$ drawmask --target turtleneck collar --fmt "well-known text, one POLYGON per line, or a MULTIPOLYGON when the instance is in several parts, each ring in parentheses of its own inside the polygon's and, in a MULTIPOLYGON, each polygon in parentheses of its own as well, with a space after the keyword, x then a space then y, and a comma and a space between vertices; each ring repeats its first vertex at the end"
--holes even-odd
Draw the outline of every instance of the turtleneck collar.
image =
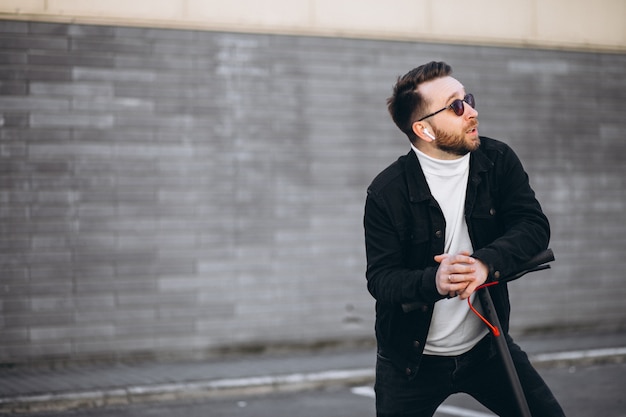
POLYGON ((422 169, 426 175, 434 175, 440 177, 450 177, 466 173, 469 167, 470 153, 469 153, 457 159, 449 160, 445 160, 437 159, 427 155, 418 149, 412 144, 410 145, 416 154, 422 168, 422 169))

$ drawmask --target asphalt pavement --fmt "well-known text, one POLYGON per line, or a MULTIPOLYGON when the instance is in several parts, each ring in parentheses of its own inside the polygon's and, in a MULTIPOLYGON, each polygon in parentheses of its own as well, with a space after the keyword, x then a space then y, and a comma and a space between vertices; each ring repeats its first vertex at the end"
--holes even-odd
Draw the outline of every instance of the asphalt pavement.
MULTIPOLYGON (((59 411, 158 401, 219 398, 311 389, 334 385, 349 385, 372 384, 374 377, 375 349, 372 345, 308 351, 295 351, 258 355, 229 356, 201 361, 174 362, 95 364, 70 365, 62 367, 0 367, 0 414, 5 414, 45 411, 59 411)), ((554 332, 514 337, 516 341, 528 353, 536 367, 553 367, 610 362, 626 362, 626 329, 619 331, 554 332)))

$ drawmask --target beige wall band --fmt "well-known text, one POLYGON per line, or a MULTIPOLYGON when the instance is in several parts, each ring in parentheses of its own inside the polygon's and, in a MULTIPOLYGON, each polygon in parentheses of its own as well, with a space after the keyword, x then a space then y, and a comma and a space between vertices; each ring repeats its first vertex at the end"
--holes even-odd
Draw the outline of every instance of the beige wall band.
POLYGON ((575 49, 622 52, 626 50, 626 0, 597 0, 591 5, 587 0, 521 0, 513 2, 497 0, 475 0, 471 2, 460 2, 456 0, 297 0, 231 0, 227 1, 207 0, 110 0, 104 1, 82 0, 1 0, 0 5, 0 18, 22 20, 190 29, 364 38, 490 45, 523 46, 563 49, 575 49))

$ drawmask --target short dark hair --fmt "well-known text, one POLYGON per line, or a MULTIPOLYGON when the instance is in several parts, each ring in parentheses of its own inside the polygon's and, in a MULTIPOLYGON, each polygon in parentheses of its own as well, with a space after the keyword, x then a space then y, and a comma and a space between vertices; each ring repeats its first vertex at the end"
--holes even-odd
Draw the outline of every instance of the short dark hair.
POLYGON ((419 85, 425 82, 450 75, 452 72, 452 68, 444 62, 437 62, 433 61, 413 69, 403 76, 399 77, 393 89, 393 95, 387 99, 388 110, 393 120, 400 130, 406 134, 412 143, 418 139, 412 129, 413 122, 424 112, 425 104, 423 97, 417 90, 419 85))

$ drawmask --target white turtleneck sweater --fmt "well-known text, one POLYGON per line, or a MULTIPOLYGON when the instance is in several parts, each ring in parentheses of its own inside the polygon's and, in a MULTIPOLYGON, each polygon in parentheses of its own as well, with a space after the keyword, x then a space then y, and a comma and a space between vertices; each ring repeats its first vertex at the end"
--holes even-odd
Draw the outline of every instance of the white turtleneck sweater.
MULTIPOLYGON (((455 254, 461 251, 472 253, 473 249, 464 215, 464 209, 469 172, 470 153, 455 160, 441 160, 430 157, 412 146, 413 150, 417 155, 432 195, 438 203, 443 213, 446 223, 445 242, 444 253, 455 254)), ((488 329, 470 310, 466 300, 457 297, 438 301, 435 305, 424 353, 429 355, 454 356, 467 352, 488 333, 488 329)), ((475 293, 470 298, 473 304, 476 296, 475 293)), ((480 312, 480 307, 477 302, 475 306, 480 312)))

